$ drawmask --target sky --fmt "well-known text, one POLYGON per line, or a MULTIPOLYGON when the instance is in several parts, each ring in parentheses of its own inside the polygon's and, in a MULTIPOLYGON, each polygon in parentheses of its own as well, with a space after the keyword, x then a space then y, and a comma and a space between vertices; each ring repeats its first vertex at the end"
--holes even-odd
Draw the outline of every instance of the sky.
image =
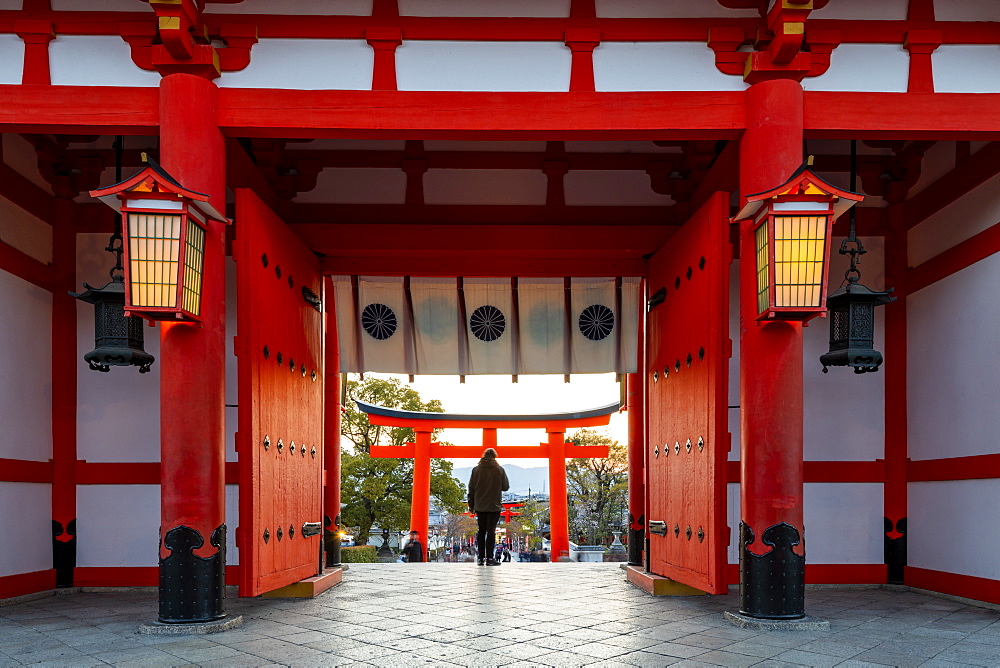
MULTIPOLYGON (((466 376, 465 384, 459 383, 459 376, 416 376, 414 383, 407 383, 408 377, 404 375, 368 374, 383 378, 397 378, 417 391, 423 400, 440 399, 446 412, 485 414, 541 414, 559 412, 579 411, 607 405, 619 401, 621 392, 614 373, 601 374, 573 374, 570 383, 565 383, 562 375, 520 375, 517 383, 511 383, 511 376, 466 376)), ((500 430, 498 432, 498 445, 537 445, 547 439, 543 429, 500 430)), ((470 429, 445 429, 438 439, 458 445, 478 445, 482 443, 482 430, 470 429)), ((614 413, 608 427, 594 427, 598 430, 606 429, 613 439, 623 443, 627 442, 627 417, 625 413, 614 413)), ((528 468, 548 465, 545 459, 519 459, 511 458, 500 461, 528 468)), ((478 459, 452 459, 456 467, 474 466, 478 459)))

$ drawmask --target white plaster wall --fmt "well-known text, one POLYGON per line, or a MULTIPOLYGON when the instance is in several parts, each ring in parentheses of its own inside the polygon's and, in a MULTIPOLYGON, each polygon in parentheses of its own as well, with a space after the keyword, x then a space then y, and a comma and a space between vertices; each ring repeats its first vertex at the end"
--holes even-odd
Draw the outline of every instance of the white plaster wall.
MULTIPOLYGON (((941 93, 1000 93, 1000 45, 941 45, 932 55, 935 91, 941 93)), ((993 3, 999 8, 1000 3, 993 3)))
POLYGON ((160 77, 158 73, 141 69, 132 61, 130 46, 118 35, 60 35, 49 44, 51 84, 55 85, 159 87, 160 77))
POLYGON ((362 204, 404 204, 407 175, 400 169, 368 168, 327 168, 318 174, 316 188, 311 191, 299 194, 294 201, 302 203, 327 202, 362 204))
POLYGON ((22 0, 0 0, 0 10, 20 10, 22 7, 22 0))
MULTIPOLYGON (((802 83, 805 91, 895 92, 906 92, 908 83, 909 55, 900 44, 843 44, 833 51, 829 70, 821 76, 804 79, 802 83), (872 63, 878 63, 878 67, 872 67, 872 63)), ((834 2, 827 6, 838 4, 834 2)))
POLYGON ((242 71, 225 73, 216 81, 220 87, 293 89, 306 90, 371 90, 374 56, 374 50, 363 40, 331 39, 291 39, 277 38, 262 40, 253 47, 250 64, 242 71))
POLYGON ((222 4, 208 3, 206 9, 206 13, 215 14, 238 14, 242 15, 253 14, 289 15, 351 15, 370 16, 372 9, 373 0, 282 0, 278 2, 271 0, 243 0, 237 4, 222 4))
MULTIPOLYGON (((20 84, 22 78, 24 51, 24 43, 16 34, 0 34, 0 84, 20 84)), ((1 4, 0 9, 4 9, 1 4)))
POLYGON ((972 0, 935 0, 934 4, 935 18, 939 21, 1000 21, 1000 4, 994 1, 972 0))
POLYGON ((564 177, 565 200, 567 205, 602 206, 640 206, 653 205, 670 206, 673 202, 672 196, 656 194, 651 188, 649 176, 644 171, 610 170, 571 170, 564 177))
POLYGON ((474 205, 545 205, 547 182, 546 176, 539 170, 431 169, 425 173, 423 182, 425 202, 429 204, 474 205))
MULTIPOLYGON (((915 460, 1000 453, 1000 413, 997 409, 1000 386, 996 365, 997 335, 996 323, 1000 322, 1000 300, 995 299, 1000 282, 1000 254, 995 254, 909 296, 907 309, 908 323, 908 455, 915 460)), ((996 506, 996 501, 985 505, 996 506)))
POLYGON ((52 259, 52 227, 46 223, 5 198, 0 197, 0 240, 44 264, 50 263, 52 259))
POLYGON ((401 16, 439 16, 474 17, 569 17, 571 0, 504 0, 504 2, 471 2, 467 0, 398 0, 399 12, 401 16))
POLYGON ((38 168, 38 160, 37 155, 32 144, 19 135, 11 133, 1 134, 3 153, 3 161, 10 167, 46 192, 51 194, 52 190, 50 185, 41 175, 38 168))
POLYGON ((595 86, 597 91, 724 91, 743 90, 747 88, 741 77, 725 75, 715 67, 714 52, 701 42, 604 42, 595 49, 593 58, 594 62, 595 86))
POLYGON ((804 487, 804 526, 807 564, 883 564, 883 485, 872 483, 806 483, 804 487))
POLYGON ((227 541, 226 539, 227 550, 226 561, 227 565, 234 565, 239 564, 239 551, 236 545, 236 530, 239 525, 239 485, 226 485, 225 490, 225 501, 226 505, 225 514, 227 529, 227 541))
MULTIPOLYGON (((159 360, 153 364, 149 373, 140 374, 136 367, 114 367, 107 373, 91 371, 82 357, 94 347, 93 306, 80 302, 77 308, 77 388, 78 394, 77 433, 78 455, 80 459, 98 462, 159 462, 159 360)), ((108 282, 108 271, 113 264, 114 257, 103 250, 108 242, 108 234, 78 234, 77 285, 82 291, 84 281, 98 288, 108 282)), ((146 351, 159 358, 159 328, 144 327, 146 351)))
MULTIPOLYGON (((910 198, 922 191, 954 168, 956 163, 956 142, 944 141, 939 141, 929 148, 925 153, 921 163, 921 175, 910 191, 910 198)), ((971 152, 975 153, 975 146, 971 152)))
POLYGON ((10 575, 52 569, 52 533, 51 484, 0 482, 0 533, 7 538, 6 545, 0 552, 0 577, 10 575))
POLYGON ((727 550, 727 559, 729 564, 739 564, 740 546, 739 542, 740 510, 740 483, 727 483, 727 521, 730 534, 729 544, 727 550))
POLYGON ((1000 576, 1000 532, 996 531, 996 509, 1000 501, 1000 479, 936 482, 912 482, 908 484, 908 508, 907 557, 909 566, 997 580, 1000 576))
POLYGON ((832 0, 824 8, 815 10, 810 14, 810 18, 823 19, 864 20, 903 20, 907 19, 908 0, 882 0, 875 2, 868 0, 832 0))
MULTIPOLYGON (((0 386, 4 392, 0 407, 0 457, 38 461, 47 461, 52 455, 51 404, 52 387, 51 342, 51 293, 6 272, 0 270, 0 293, 5 311, 16 316, 0 318, 0 348, 17 354, 0 354, 0 386)), ((1 502, 0 509, 6 508, 1 502)))
MULTIPOLYGON (((884 369, 874 373, 857 374, 845 367, 833 367, 824 375, 818 358, 829 350, 829 319, 817 317, 803 331, 804 443, 804 459, 824 461, 872 461, 884 456, 884 369), (845 415, 850 415, 850 420, 845 422, 845 415)), ((883 242, 882 237, 862 237, 866 251, 860 267, 863 284, 874 290, 884 289, 883 242)), ((830 277, 829 290, 831 294, 842 285, 844 272, 849 266, 849 259, 837 253, 843 237, 834 237, 831 244, 830 277)), ((885 354, 884 337, 884 309, 876 309, 875 324, 875 349, 885 354)))
POLYGON ((932 215, 910 230, 908 234, 909 266, 917 266, 927 261, 944 251, 1000 222, 1000 174, 987 181, 954 202, 932 215))
POLYGON ((397 85, 400 90, 453 91, 567 91, 569 87, 571 60, 571 51, 560 42, 434 41, 405 41, 396 51, 397 85))
POLYGON ((734 10, 723 7, 718 2, 691 2, 691 0, 596 0, 597 17, 606 18, 675 18, 758 17, 758 12, 754 9, 742 9, 734 10))
POLYGON ((160 518, 160 485, 84 485, 77 488, 77 565, 83 567, 136 567, 157 565, 160 518))

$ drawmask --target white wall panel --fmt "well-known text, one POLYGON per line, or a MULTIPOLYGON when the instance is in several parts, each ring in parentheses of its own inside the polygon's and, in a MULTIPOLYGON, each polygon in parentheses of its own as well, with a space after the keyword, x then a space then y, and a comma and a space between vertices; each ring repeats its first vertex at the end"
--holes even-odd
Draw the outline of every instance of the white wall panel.
MULTIPOLYGON (((829 319, 816 318, 803 331, 804 455, 805 460, 838 461, 860 460, 869 461, 884 457, 884 369, 874 373, 856 374, 847 367, 833 367, 824 375, 818 358, 829 350, 829 319)), ((860 266, 863 284, 874 290, 884 289, 883 242, 882 237, 863 237, 862 241, 867 251, 860 266)), ((849 266, 849 258, 838 253, 842 237, 835 237, 831 243, 830 294, 842 285, 844 273, 849 266)), ((884 339, 884 309, 876 309, 875 324, 875 349, 885 354, 884 339)))
POLYGON ((130 47, 119 35, 60 35, 49 44, 51 84, 59 85, 159 87, 160 75, 154 71, 145 71, 132 62, 130 47))
POLYGON ((1000 502, 1000 479, 908 483, 908 509, 907 554, 908 566, 991 579, 1000 579, 1000 532, 996 531, 996 510, 1000 502))
MULTIPOLYGON (((940 46, 932 55, 935 91, 939 93, 1000 93, 1000 48, 996 44, 988 45, 958 45, 951 44, 940 46)), ((1000 2, 994 4, 1000 8, 1000 2)))
POLYGON ((691 0, 596 0, 597 17, 606 18, 673 18, 758 17, 758 12, 754 9, 742 9, 734 10, 723 7, 718 2, 691 2, 691 0))
POLYGON ((282 0, 278 2, 271 0, 243 0, 237 4, 219 4, 211 3, 207 5, 206 13, 213 14, 230 14, 313 15, 351 15, 370 16, 372 9, 373 0, 282 0))
MULTIPOLYGON (((153 364, 149 373, 140 374, 137 367, 114 367, 107 373, 91 371, 82 357, 94 347, 93 306, 80 302, 77 307, 77 388, 78 394, 77 439, 79 458, 91 461, 116 462, 159 462, 159 359, 153 364)), ((108 282, 108 271, 114 263, 114 256, 103 250, 108 242, 108 234, 78 234, 77 285, 81 291, 84 281, 98 288, 108 282)), ((159 358, 159 328, 144 327, 145 351, 159 358)))
POLYGON ((328 202, 362 204, 401 204, 405 202, 406 174, 400 169, 364 168, 326 168, 318 175, 316 188, 311 191, 299 194, 295 201, 301 203, 328 202))
POLYGON ((1000 4, 994 1, 974 0, 935 0, 934 4, 935 18, 939 21, 1000 21, 1000 4))
POLYGON ((6 198, 0 197, 0 240, 17 249, 44 264, 50 263, 52 259, 52 227, 48 224, 23 209, 6 198))
MULTIPOLYGON (((928 149, 921 162, 921 172, 919 178, 909 192, 911 198, 922 191, 954 168, 956 159, 956 143, 948 141, 939 141, 928 149)), ((975 146, 971 152, 975 153, 975 146)))
POLYGON ((714 52, 701 42, 604 42, 594 50, 595 87, 597 91, 724 91, 743 90, 747 88, 741 77, 725 75, 715 67, 714 52))
POLYGON ((804 485, 804 525, 807 564, 877 564, 883 562, 883 484, 865 483, 809 483, 804 485))
MULTIPOLYGON (((0 84, 20 84, 22 79, 24 51, 24 42, 15 34, 0 34, 0 84)), ((0 9, 4 9, 1 4, 0 9)))
POLYGON ((1000 174, 987 181, 957 200, 932 215, 910 230, 908 236, 909 266, 915 267, 944 251, 1000 222, 1000 174))
POLYGON ((907 309, 908 323, 908 455, 915 460, 1000 453, 1000 412, 998 406, 1000 383, 996 368, 997 325, 1000 321, 1000 301, 996 297, 1000 279, 1000 254, 995 254, 909 296, 907 309))
POLYGON ((0 482, 0 535, 7 537, 0 552, 0 577, 10 575, 52 569, 52 531, 51 484, 0 482))
POLYGON ((0 0, 0 10, 20 10, 22 7, 22 0, 0 0))
POLYGON ((398 0, 399 12, 401 16, 507 17, 569 17, 571 0, 504 0, 504 2, 471 2, 467 0, 398 0))
POLYGON ((239 564, 239 551, 236 545, 236 530, 239 524, 239 485, 226 485, 226 507, 225 514, 227 529, 227 538, 226 542, 227 550, 226 561, 227 565, 235 565, 239 564))
POLYGON ((374 50, 363 40, 331 39, 282 39, 263 39, 253 47, 250 64, 242 71, 225 73, 216 81, 220 87, 294 89, 303 90, 371 90, 374 56, 374 50))
POLYGON ((51 293, 6 272, 0 270, 0 294, 5 312, 14 316, 0 318, 0 347, 8 352, 0 357, 0 386, 3 390, 3 399, 0 403, 0 457, 5 458, 45 461, 51 458, 52 449, 51 410, 52 387, 51 342, 51 293))
POLYGON ((824 7, 815 10, 810 14, 810 18, 823 19, 862 20, 903 20, 907 19, 908 0, 881 0, 877 3, 870 0, 833 0, 824 7))
POLYGON ((909 55, 900 44, 843 44, 832 52, 830 68, 821 76, 803 79, 803 90, 810 91, 896 92, 906 92, 908 83, 909 55), (873 67, 871 63, 878 63, 878 67, 873 67))
POLYGON ((568 91, 570 75, 571 51, 560 42, 530 42, 443 41, 405 41, 396 51, 397 82, 399 90, 456 91, 568 91))
POLYGON ((157 565, 160 518, 160 487, 156 485, 85 485, 77 487, 77 565, 83 567, 136 567, 157 565))
POLYGON ((534 170, 432 169, 425 173, 423 182, 425 202, 429 204, 474 205, 545 205, 547 178, 541 171, 534 170))
POLYGON ((564 177, 566 205, 617 206, 639 206, 654 205, 671 206, 674 202, 671 196, 657 194, 651 189, 649 176, 645 172, 624 170, 571 170, 564 177))
POLYGON ((727 483, 727 521, 730 534, 729 544, 727 550, 727 555, 728 563, 733 564, 739 564, 740 550, 741 548, 739 534, 740 520, 740 483, 727 483))

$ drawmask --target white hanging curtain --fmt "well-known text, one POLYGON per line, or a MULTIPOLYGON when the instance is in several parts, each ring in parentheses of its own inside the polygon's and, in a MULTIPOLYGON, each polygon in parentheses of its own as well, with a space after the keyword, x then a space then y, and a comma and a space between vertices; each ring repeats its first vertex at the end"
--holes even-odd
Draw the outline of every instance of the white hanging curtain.
POLYGON ((333 276, 342 371, 349 372, 377 372, 430 375, 620 373, 631 373, 637 370, 637 338, 641 300, 639 278, 425 278, 333 276))

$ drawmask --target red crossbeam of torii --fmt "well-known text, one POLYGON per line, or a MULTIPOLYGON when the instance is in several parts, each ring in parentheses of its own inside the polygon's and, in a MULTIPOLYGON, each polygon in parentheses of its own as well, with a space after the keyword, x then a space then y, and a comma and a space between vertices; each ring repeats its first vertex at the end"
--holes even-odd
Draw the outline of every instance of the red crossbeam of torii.
POLYGON ((360 410, 367 414, 372 425, 413 428, 416 434, 415 441, 401 446, 371 446, 369 455, 380 458, 413 458, 414 472, 410 529, 419 531, 423 541, 427 540, 430 493, 430 459, 435 458, 479 458, 487 447, 495 448, 500 458, 547 458, 549 462, 551 551, 554 560, 569 553, 568 506, 566 488, 566 458, 602 458, 608 456, 608 446, 581 446, 566 442, 565 435, 568 428, 575 428, 608 425, 611 415, 620 409, 618 403, 586 411, 538 415, 475 415, 406 411, 378 406, 356 401, 360 410), (449 428, 483 429, 482 446, 462 446, 444 445, 430 440, 433 430, 449 428), (548 439, 538 446, 497 446, 497 433, 498 429, 545 429, 548 439))

